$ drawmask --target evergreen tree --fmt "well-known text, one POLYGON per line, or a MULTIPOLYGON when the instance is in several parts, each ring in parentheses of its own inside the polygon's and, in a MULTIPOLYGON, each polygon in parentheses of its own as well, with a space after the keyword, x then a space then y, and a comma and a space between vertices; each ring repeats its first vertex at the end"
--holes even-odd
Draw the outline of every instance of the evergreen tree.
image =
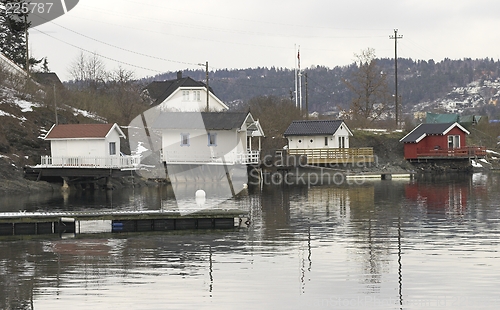
MULTIPOLYGON (((26 32, 30 25, 31 24, 27 21, 28 15, 23 13, 15 14, 9 12, 7 15, 6 6, 7 3, 24 3, 27 1, 21 0, 0 0, 0 52, 4 54, 8 58, 26 70, 26 32)), ((42 59, 38 60, 34 58, 30 57, 29 62, 31 66, 38 64, 42 61, 42 59)))

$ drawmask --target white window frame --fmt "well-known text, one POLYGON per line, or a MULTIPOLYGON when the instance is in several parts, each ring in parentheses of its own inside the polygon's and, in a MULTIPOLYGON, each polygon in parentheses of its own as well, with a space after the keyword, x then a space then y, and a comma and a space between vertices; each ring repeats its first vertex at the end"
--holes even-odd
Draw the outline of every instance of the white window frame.
POLYGON ((217 133, 207 132, 208 144, 206 145, 211 146, 217 146, 217 133))
POLYGON ((190 101, 190 91, 188 90, 183 90, 182 93, 182 101, 190 101))
POLYGON ((197 90, 193 91, 193 101, 201 102, 199 101, 201 101, 201 97, 200 90, 197 90))
POLYGON ((338 139, 338 148, 345 148, 345 143, 346 141, 345 136, 339 136, 338 139))
POLYGON ((190 145, 190 134, 188 133, 180 133, 180 145, 181 147, 185 146, 189 147, 190 145))
POLYGON ((118 154, 116 152, 116 142, 109 142, 109 155, 114 155, 118 154))
POLYGON ((453 149, 460 148, 461 144, 460 137, 460 135, 448 135, 448 147, 449 149, 453 149))

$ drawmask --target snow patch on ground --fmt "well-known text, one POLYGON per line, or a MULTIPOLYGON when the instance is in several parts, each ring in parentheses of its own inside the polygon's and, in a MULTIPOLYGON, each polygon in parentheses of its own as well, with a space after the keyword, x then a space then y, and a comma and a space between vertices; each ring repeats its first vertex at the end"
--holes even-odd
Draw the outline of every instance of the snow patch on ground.
POLYGON ((23 113, 27 112, 31 112, 33 111, 33 107, 40 107, 41 105, 37 103, 35 103, 28 101, 19 98, 19 94, 18 92, 14 90, 9 88, 1 87, 0 90, 0 94, 5 97, 7 102, 11 102, 19 107, 23 113))
POLYGON ((106 122, 106 119, 88 111, 83 110, 72 107, 71 108, 75 116, 79 115, 96 120, 102 122, 106 122))

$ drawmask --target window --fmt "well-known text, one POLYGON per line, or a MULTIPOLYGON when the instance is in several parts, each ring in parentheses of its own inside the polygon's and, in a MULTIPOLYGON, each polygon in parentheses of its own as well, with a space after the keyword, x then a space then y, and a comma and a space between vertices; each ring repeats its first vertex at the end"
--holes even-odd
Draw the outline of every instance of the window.
POLYGON ((208 146, 217 146, 217 133, 212 133, 208 132, 207 134, 208 140, 208 146))
POLYGON ((451 149, 456 148, 460 148, 460 136, 458 135, 449 135, 448 138, 448 148, 451 149))
POLYGON ((325 137, 324 140, 324 145, 327 146, 328 146, 328 137, 325 137))
POLYGON ((109 145, 109 155, 116 155, 116 142, 110 142, 109 145))
POLYGON ((189 95, 190 91, 188 90, 184 90, 182 91, 183 99, 181 100, 185 101, 189 101, 189 97, 190 93, 189 95))
POLYGON ((193 96, 194 96, 193 100, 196 101, 200 102, 201 100, 200 91, 198 90, 194 91, 193 92, 193 96))
POLYGON ((189 139, 189 133, 181 133, 181 141, 180 146, 190 146, 189 139))

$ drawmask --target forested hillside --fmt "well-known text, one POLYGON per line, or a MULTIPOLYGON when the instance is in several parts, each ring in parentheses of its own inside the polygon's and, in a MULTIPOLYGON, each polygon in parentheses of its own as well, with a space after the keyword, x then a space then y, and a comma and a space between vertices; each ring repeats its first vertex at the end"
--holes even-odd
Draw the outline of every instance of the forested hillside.
MULTIPOLYGON (((447 108, 440 107, 438 103, 444 100, 458 88, 490 86, 500 77, 500 61, 491 59, 470 59, 454 60, 446 59, 440 62, 406 59, 398 59, 398 91, 405 112, 421 109, 423 104, 433 110, 438 111, 447 108)), ((210 78, 209 83, 219 98, 231 105, 243 103, 256 96, 269 95, 288 98, 293 97, 294 85, 294 70, 285 68, 273 68, 224 69, 210 71, 210 78)), ((303 104, 305 104, 306 88, 305 74, 307 74, 307 87, 309 110, 324 113, 338 110, 338 108, 348 108, 353 95, 348 89, 343 81, 348 80, 358 68, 354 63, 352 65, 332 68, 321 66, 312 67, 303 69, 302 82, 302 88, 303 104)), ((376 59, 381 74, 385 74, 390 89, 394 89, 394 59, 376 59)), ((493 100, 500 90, 495 87, 489 87, 486 93, 480 94, 483 98, 484 104, 497 103, 493 100)), ((201 70, 185 70, 182 75, 191 77, 197 80, 205 80, 205 71, 201 70)), ((146 82, 154 80, 176 79, 176 72, 169 72, 141 81, 146 82)), ((494 117, 498 117, 497 110, 494 105, 483 111, 494 117)))

